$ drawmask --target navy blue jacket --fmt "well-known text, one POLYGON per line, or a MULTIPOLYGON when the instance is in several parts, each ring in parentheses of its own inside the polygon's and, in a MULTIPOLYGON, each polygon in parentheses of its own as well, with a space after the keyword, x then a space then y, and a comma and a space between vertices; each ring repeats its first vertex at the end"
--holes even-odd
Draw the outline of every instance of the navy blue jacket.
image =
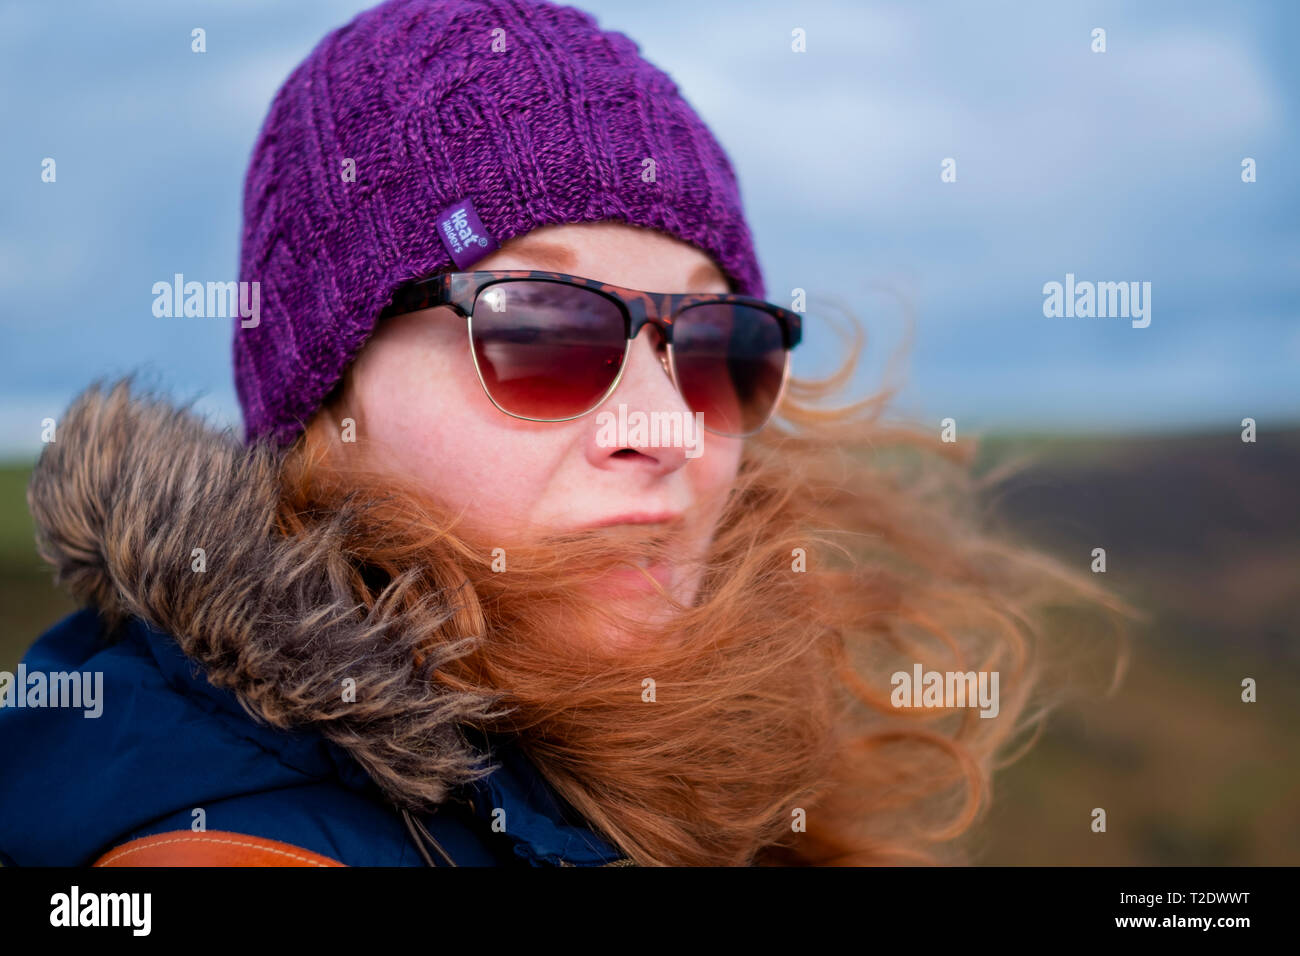
MULTIPOLYGON (((193 828, 197 808, 203 810, 204 830, 238 832, 290 843, 352 866, 417 866, 426 865, 399 810, 389 804, 362 768, 344 751, 314 732, 289 733, 255 721, 230 692, 214 687, 171 638, 134 619, 113 643, 104 641, 100 616, 90 608, 69 616, 42 636, 23 658, 28 672, 102 672, 102 716, 89 718, 78 708, 0 707, 0 861, 5 865, 87 866, 109 850, 138 837, 193 828)), ((608 865, 622 855, 583 823, 555 794, 524 754, 506 738, 476 736, 496 769, 486 778, 463 789, 432 813, 416 816, 457 865, 608 865), (495 808, 504 810, 505 832, 492 831, 495 808)))

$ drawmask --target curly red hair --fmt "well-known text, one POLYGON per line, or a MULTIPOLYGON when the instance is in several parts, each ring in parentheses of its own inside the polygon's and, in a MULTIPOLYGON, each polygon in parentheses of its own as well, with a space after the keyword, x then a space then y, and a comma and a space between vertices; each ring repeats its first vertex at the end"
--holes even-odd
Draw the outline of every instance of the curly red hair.
POLYGON ((969 442, 950 444, 916 428, 883 421, 891 391, 843 407, 830 407, 827 400, 850 380, 864 339, 857 325, 846 364, 825 380, 793 379, 777 419, 747 443, 739 475, 725 502, 697 601, 660 623, 633 620, 591 598, 581 585, 630 554, 673 549, 673 539, 596 531, 507 541, 475 532, 416 487, 400 485, 364 454, 364 441, 344 452, 337 428, 349 405, 346 385, 312 423, 286 462, 279 520, 286 534, 319 520, 348 495, 366 499, 365 521, 349 535, 357 600, 372 604, 385 582, 417 564, 430 570, 428 587, 448 600, 448 615, 431 642, 485 638, 436 676, 449 687, 499 692, 510 711, 484 730, 514 734, 552 785, 579 813, 638 863, 655 865, 838 864, 959 861, 968 858, 959 840, 989 805, 993 768, 1030 744, 1056 702, 1074 650, 1089 654, 1127 609, 1084 574, 989 530, 969 442), (902 709, 890 705, 890 675, 919 663, 927 670, 1000 672, 1000 710, 992 720, 966 708, 902 709), (613 627, 640 639, 613 645, 600 639, 613 627), (507 573, 492 563, 507 554, 507 573))

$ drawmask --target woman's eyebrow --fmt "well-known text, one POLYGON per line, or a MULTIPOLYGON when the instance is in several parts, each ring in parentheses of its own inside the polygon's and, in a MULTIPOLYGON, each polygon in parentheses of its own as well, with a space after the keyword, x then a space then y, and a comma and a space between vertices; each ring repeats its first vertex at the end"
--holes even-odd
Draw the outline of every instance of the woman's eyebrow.
MULTIPOLYGON (((575 267, 576 257, 572 250, 561 244, 540 239, 522 239, 509 248, 509 252, 522 258, 533 260, 538 268, 551 271, 572 273, 575 267)), ((717 267, 711 263, 702 263, 692 272, 687 281, 686 291, 691 291, 706 285, 718 283, 729 286, 725 277, 717 267)))
POLYGON ((515 255, 536 261, 539 269, 561 272, 571 272, 576 260, 573 252, 565 246, 559 244, 538 239, 521 240, 506 250, 515 255))
POLYGON ((688 290, 693 290, 697 287, 719 282, 725 285, 729 285, 719 269, 710 263, 705 263, 698 266, 691 274, 687 282, 688 290))

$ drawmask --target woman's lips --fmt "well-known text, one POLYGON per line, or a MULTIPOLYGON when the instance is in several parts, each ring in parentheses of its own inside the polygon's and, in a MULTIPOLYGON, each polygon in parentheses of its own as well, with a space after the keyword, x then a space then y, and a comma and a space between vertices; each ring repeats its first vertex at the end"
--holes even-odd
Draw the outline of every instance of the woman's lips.
POLYGON ((604 528, 622 525, 642 525, 661 524, 668 525, 680 519, 681 513, 659 512, 638 512, 614 516, 582 525, 582 529, 604 528))
MULTIPOLYGON (((629 555, 629 564, 610 569, 592 584, 595 589, 605 594, 645 596, 658 593, 656 583, 666 592, 671 593, 674 575, 672 564, 665 561, 652 561, 647 557, 638 558, 634 555, 629 555)), ((681 513, 641 511, 609 517, 583 525, 583 529, 605 529, 612 530, 620 527, 657 525, 671 527, 682 518, 681 513)))

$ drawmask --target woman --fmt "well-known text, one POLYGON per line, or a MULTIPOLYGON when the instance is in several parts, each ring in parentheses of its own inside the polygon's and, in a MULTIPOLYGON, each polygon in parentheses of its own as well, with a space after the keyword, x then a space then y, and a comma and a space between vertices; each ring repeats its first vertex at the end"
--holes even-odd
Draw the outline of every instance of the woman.
POLYGON ((241 281, 258 284, 261 312, 237 321, 233 356, 246 429, 243 444, 128 383, 90 389, 73 404, 39 463, 28 494, 43 553, 85 608, 42 636, 25 659, 26 671, 102 673, 102 715, 33 707, 0 712, 0 762, 22 782, 0 796, 0 851, 6 864, 559 865, 829 864, 942 859, 984 807, 994 757, 1042 715, 1044 609, 1099 597, 1086 582, 981 533, 964 471, 917 451, 932 439, 879 423, 883 397, 832 412, 819 404, 852 370, 821 384, 787 379, 801 314, 767 301, 730 161, 667 77, 580 11, 529 0, 393 0, 328 36, 280 89, 260 136, 246 182, 241 281), (995 710, 903 707, 893 677, 913 669, 1000 674, 995 710))

